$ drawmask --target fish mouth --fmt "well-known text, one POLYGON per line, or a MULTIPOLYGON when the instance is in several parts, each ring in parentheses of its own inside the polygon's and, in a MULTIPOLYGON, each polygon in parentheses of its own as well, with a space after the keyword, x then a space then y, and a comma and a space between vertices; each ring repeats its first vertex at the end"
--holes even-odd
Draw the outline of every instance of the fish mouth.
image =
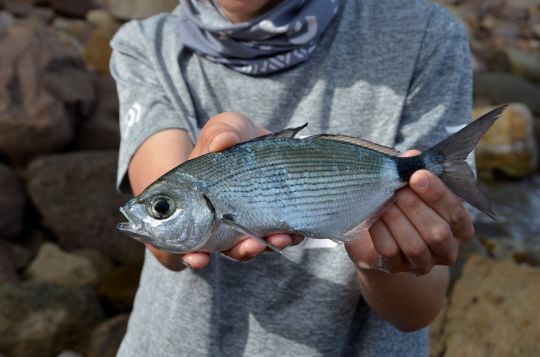
POLYGON ((135 223, 133 218, 125 208, 121 207, 119 210, 122 214, 129 222, 122 222, 117 224, 116 227, 118 230, 138 240, 146 243, 148 239, 144 233, 140 224, 135 223))

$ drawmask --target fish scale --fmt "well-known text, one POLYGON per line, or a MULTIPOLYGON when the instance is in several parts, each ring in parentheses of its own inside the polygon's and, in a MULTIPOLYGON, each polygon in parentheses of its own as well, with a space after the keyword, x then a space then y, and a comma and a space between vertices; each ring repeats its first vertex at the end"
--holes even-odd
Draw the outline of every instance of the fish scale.
POLYGON ((457 195, 490 217, 494 216, 488 201, 477 187, 474 175, 465 160, 483 134, 501 114, 505 107, 500 107, 483 116, 420 155, 412 157, 399 157, 396 150, 360 139, 341 135, 320 135, 299 139, 293 137, 302 127, 289 129, 244 143, 239 144, 222 152, 210 153, 185 162, 161 177, 137 197, 130 200, 121 210, 129 222, 121 223, 117 226, 120 230, 143 242, 164 250, 179 253, 198 251, 222 251, 230 248, 246 234, 278 251, 262 238, 274 232, 280 232, 345 241, 359 237, 360 230, 365 229, 385 204, 391 200, 396 190, 407 185, 412 173, 425 168, 435 174, 457 195))

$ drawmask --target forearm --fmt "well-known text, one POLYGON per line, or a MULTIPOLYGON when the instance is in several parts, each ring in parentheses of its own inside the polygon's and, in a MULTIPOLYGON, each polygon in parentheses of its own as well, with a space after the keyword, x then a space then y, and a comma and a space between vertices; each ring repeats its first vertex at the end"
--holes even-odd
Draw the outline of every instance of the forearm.
POLYGON ((382 318, 387 320, 402 331, 413 331, 426 326, 433 320, 441 309, 449 282, 449 271, 447 266, 435 266, 429 274, 418 276, 407 273, 390 274, 372 270, 358 270, 358 276, 362 293, 365 300, 382 318))

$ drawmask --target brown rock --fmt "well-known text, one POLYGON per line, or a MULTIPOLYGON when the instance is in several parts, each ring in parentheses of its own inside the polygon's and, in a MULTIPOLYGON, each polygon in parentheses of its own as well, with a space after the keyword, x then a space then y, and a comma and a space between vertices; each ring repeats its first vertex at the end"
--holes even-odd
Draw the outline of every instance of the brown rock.
POLYGON ((3 249, 2 242, 0 240, 0 285, 6 282, 14 282, 18 280, 15 263, 14 261, 7 251, 3 249))
POLYGON ((7 12, 5 11, 0 11, 0 38, 4 36, 6 33, 9 27, 15 24, 15 20, 13 16, 7 12))
POLYGON ((109 273, 103 280, 98 287, 98 293, 104 298, 113 306, 120 311, 128 312, 132 309, 133 303, 138 286, 142 267, 142 263, 134 263, 126 265, 120 266, 112 269, 109 273))
POLYGON ((4 252, 7 257, 13 262, 13 266, 17 269, 21 269, 27 266, 30 261, 31 257, 31 253, 26 247, 4 240, 0 240, 0 251, 4 252))
POLYGON ((57 237, 59 244, 63 249, 70 250, 81 248, 90 248, 98 250, 113 261, 126 262, 141 261, 143 252, 143 245, 117 231, 115 225, 123 219, 117 210, 128 199, 127 195, 118 194, 115 190, 115 182, 117 153, 113 151, 96 151, 94 152, 82 152, 44 157, 32 161, 28 168, 28 190, 30 197, 43 217, 45 225, 51 229, 57 237))
POLYGON ((84 52, 84 59, 88 65, 96 70, 99 74, 109 75, 109 67, 110 57, 112 53, 112 50, 109 44, 112 38, 118 29, 119 25, 115 24, 116 25, 109 25, 96 28, 90 35, 88 40, 85 45, 84 52))
POLYGON ((86 16, 87 12, 98 7, 98 1, 92 0, 80 0, 76 1, 68 0, 49 0, 50 4, 54 10, 60 14, 67 16, 82 18, 86 16))
POLYGON ((522 267, 507 261, 499 262, 473 255, 465 265, 462 277, 457 282, 452 293, 443 335, 444 356, 536 356, 540 355, 540 320, 536 317, 540 308, 540 271, 522 267))
POLYGON ((129 315, 127 314, 123 314, 102 323, 95 328, 91 335, 86 353, 86 357, 115 357, 126 332, 129 315))
MULTIPOLYGON (((501 117, 486 133, 481 139, 476 148, 476 159, 478 174, 480 177, 490 179, 493 175, 494 171, 498 171, 513 177, 524 177, 533 173, 537 170, 538 160, 538 148, 534 134, 534 123, 532 114, 528 108, 522 104, 514 103, 507 108, 501 117)), ((478 117, 493 108, 477 108, 474 113, 474 117, 478 117)))
POLYGON ((103 258, 100 262, 106 261, 100 266, 92 261, 88 256, 64 252, 52 243, 45 243, 41 247, 35 259, 30 265, 26 271, 26 275, 30 280, 48 282, 67 287, 75 287, 96 286, 111 267, 110 263, 103 258))
POLYGON ((178 4, 178 0, 156 0, 152 1, 140 0, 104 0, 104 7, 106 7, 114 17, 122 20, 137 19, 145 18, 159 13, 172 11, 178 4))
POLYGON ((0 352, 12 357, 28 357, 55 356, 66 349, 83 352, 86 348, 87 341, 93 327, 103 319, 103 313, 98 303, 95 293, 89 289, 78 289, 66 288, 48 283, 26 282, 21 284, 9 283, 0 285, 0 337, 0 352))
POLYGON ((58 79, 57 75, 65 65, 76 66, 79 60, 75 51, 65 44, 57 34, 42 26, 27 24, 15 24, 9 28, 7 35, 0 39, 0 48, 9 48, 9 51, 0 51, 0 152, 9 157, 12 162, 20 164, 25 162, 36 155, 54 151, 68 143, 73 138, 73 123, 66 113, 62 99, 55 97, 54 84, 57 79, 69 87, 62 89, 61 93, 71 92, 78 93, 77 84, 58 79))
POLYGON ((22 227, 25 202, 25 194, 23 185, 15 173, 7 166, 0 164, 0 237, 13 237, 19 235, 22 231, 22 227))
POLYGON ((533 81, 540 81, 540 53, 530 51, 526 51, 514 48, 508 47, 498 53, 494 58, 491 67, 492 68, 498 71, 507 71, 512 73, 519 77, 533 81))

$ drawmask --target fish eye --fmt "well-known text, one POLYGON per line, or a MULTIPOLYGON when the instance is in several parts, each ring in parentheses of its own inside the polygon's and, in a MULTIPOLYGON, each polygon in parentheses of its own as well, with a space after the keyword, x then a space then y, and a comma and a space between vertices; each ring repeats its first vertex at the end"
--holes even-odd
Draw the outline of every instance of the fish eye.
POLYGON ((151 216, 156 219, 161 219, 159 220, 165 219, 171 216, 174 212, 176 207, 173 200, 167 197, 163 196, 155 196, 150 202, 148 207, 148 211, 151 216))

